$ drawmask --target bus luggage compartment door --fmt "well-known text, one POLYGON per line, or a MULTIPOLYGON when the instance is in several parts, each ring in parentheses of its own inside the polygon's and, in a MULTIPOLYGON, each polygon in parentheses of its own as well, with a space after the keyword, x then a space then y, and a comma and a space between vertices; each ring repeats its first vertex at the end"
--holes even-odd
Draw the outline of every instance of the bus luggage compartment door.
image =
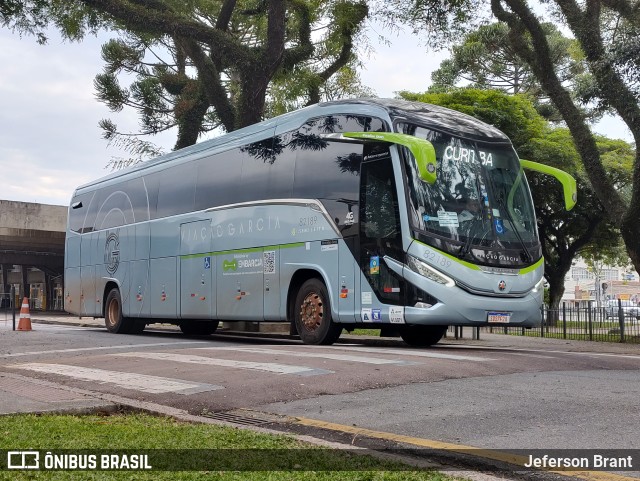
POLYGON ((180 317, 184 319, 211 319, 215 316, 211 309, 215 304, 215 289, 213 285, 214 275, 214 265, 211 254, 210 220, 181 224, 180 273, 180 317))

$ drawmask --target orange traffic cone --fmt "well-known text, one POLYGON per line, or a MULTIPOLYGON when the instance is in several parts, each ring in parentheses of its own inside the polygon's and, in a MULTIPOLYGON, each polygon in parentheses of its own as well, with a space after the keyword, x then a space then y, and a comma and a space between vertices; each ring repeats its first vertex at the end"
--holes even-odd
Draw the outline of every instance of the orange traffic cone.
POLYGON ((30 317, 29 305, 28 298, 24 297, 20 312, 20 316, 18 325, 17 330, 20 331, 31 331, 32 329, 30 317))

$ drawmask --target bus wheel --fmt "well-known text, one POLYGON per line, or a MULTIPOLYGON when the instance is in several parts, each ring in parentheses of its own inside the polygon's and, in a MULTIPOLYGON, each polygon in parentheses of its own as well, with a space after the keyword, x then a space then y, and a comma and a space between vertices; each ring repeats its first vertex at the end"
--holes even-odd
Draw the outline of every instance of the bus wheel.
POLYGON ((105 305, 105 324, 108 331, 112 333, 129 333, 129 323, 123 318, 121 296, 118 288, 113 288, 108 294, 105 305))
POLYGON ((219 322, 217 321, 194 321, 190 322, 189 321, 185 322, 181 322, 179 326, 182 332, 187 335, 210 335, 214 333, 217 329, 219 322))
POLYGON ((445 333, 448 326, 407 325, 402 328, 400 335, 404 342, 411 346, 420 347, 430 346, 438 343, 445 333))
POLYGON ((321 344, 326 345, 333 344, 339 337, 342 330, 342 326, 333 322, 331 315, 331 308, 328 293, 323 282, 315 278, 306 281, 301 287, 297 293, 294 310, 294 318, 297 331, 302 340, 305 344, 321 344))

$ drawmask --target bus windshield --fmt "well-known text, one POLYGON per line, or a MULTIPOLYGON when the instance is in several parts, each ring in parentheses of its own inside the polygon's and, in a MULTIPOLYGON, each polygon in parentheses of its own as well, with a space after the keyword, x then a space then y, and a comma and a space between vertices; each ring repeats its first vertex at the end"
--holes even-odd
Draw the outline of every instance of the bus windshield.
POLYGON ((433 185, 420 180, 409 152, 405 149, 405 166, 406 170, 410 221, 415 235, 419 240, 464 259, 468 259, 481 264, 517 267, 531 264, 539 259, 541 254, 530 192, 516 153, 509 143, 481 142, 464 139, 409 123, 401 123, 398 128, 400 132, 428 140, 434 145, 437 159, 437 180, 433 185))

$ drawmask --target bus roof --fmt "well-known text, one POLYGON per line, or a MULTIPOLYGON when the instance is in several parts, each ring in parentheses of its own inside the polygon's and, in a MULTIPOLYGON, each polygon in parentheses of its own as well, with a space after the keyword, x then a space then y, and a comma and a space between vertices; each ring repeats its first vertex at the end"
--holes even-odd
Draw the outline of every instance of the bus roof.
POLYGON ((372 115, 392 123, 401 120, 422 125, 440 131, 474 140, 509 142, 508 137, 496 128, 475 118, 457 111, 427 103, 393 99, 361 98, 324 102, 293 111, 182 149, 171 152, 113 173, 80 186, 76 191, 121 177, 128 177, 139 171, 150 169, 170 161, 192 160, 217 150, 221 150, 226 146, 230 147, 249 136, 255 136, 254 141, 260 140, 261 132, 264 137, 301 127, 305 122, 314 117, 335 114, 372 115))

